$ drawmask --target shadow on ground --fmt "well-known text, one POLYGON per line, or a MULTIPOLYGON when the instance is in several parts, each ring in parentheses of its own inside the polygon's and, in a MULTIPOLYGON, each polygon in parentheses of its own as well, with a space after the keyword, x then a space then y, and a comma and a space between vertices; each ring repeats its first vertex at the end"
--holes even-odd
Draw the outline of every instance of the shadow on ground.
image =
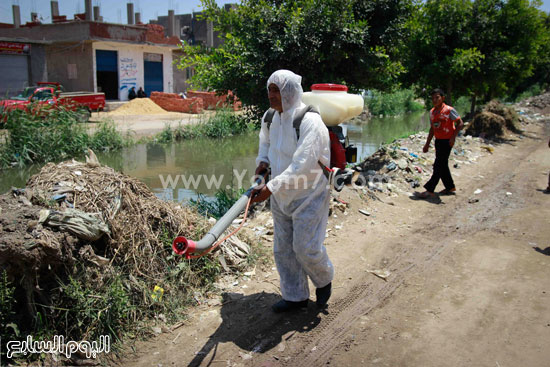
MULTIPOLYGON (((257 353, 264 353, 270 350, 281 342, 285 334, 293 331, 298 333, 311 331, 320 323, 319 311, 311 301, 307 309, 284 314, 274 314, 270 306, 280 300, 280 295, 264 292, 246 296, 234 293, 224 293, 221 311, 222 323, 192 360, 188 366, 197 366, 201 365, 208 366, 216 359, 218 343, 232 342, 245 351, 257 353), (213 349, 212 354, 205 360, 213 349)), ((286 336, 288 340, 293 334, 286 336)))
POLYGON ((414 194, 409 196, 409 199, 415 201, 423 201, 427 202, 431 204, 439 205, 440 204, 444 204, 439 195, 437 193, 435 196, 427 198, 424 198, 417 196, 419 194, 414 194))
POLYGON ((542 249, 538 247, 534 247, 534 250, 547 256, 550 256, 550 247, 548 247, 544 249, 542 249))

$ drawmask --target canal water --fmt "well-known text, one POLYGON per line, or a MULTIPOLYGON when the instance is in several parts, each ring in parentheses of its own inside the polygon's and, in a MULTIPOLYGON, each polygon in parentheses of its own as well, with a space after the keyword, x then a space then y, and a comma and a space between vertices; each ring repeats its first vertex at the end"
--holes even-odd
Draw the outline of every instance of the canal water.
MULTIPOLYGON (((180 142, 167 145, 153 144, 138 144, 118 152, 98 153, 97 155, 101 163, 142 181, 160 198, 171 201, 184 202, 197 197, 197 193, 201 193, 208 197, 212 197, 218 189, 249 187, 251 178, 254 173, 258 144, 258 132, 250 134, 231 137, 219 140, 203 139, 180 142)), ((427 113, 416 113, 397 117, 375 118, 365 121, 356 119, 342 125, 347 131, 350 143, 358 148, 357 159, 363 159, 374 153, 381 145, 396 138, 427 129, 429 125, 427 113)), ((24 187, 27 179, 33 174, 39 171, 39 165, 23 169, 12 169, 0 172, 0 193, 4 193, 12 187, 24 187)))

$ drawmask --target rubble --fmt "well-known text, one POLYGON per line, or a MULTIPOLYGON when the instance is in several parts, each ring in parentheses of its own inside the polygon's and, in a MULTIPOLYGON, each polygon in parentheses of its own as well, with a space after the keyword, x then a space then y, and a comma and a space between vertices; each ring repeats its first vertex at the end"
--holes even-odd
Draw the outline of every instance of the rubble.
POLYGON ((528 98, 524 100, 519 103, 520 111, 520 115, 522 110, 529 109, 537 113, 550 114, 550 92, 546 92, 546 93, 528 98))
MULTIPOLYGON (((351 184, 373 198, 377 192, 391 196, 402 194, 410 195, 412 190, 420 186, 431 177, 435 157, 434 152, 433 139, 429 153, 423 153, 423 148, 427 138, 427 132, 422 132, 397 140, 390 144, 382 147, 376 152, 362 162, 353 167, 357 172, 353 177, 351 184)), ((522 138, 520 126, 543 119, 545 116, 517 107, 508 107, 496 102, 490 102, 485 108, 472 123, 466 133, 462 130, 458 136, 449 159, 449 165, 457 169, 466 165, 475 164, 479 157, 494 153, 494 147, 491 138, 506 137, 510 134, 515 133, 517 137, 522 138), (473 134, 479 136, 466 135, 473 131, 480 132, 473 134), (477 125, 479 121, 486 119, 491 122, 483 122, 477 125)), ((550 106, 550 93, 547 98, 550 106)))

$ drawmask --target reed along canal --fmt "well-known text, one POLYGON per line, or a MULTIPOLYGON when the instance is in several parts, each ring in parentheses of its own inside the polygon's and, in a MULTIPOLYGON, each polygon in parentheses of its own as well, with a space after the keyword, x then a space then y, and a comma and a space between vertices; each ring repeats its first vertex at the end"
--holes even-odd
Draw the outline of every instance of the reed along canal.
MULTIPOLYGON (((154 143, 137 144, 119 151, 106 153, 96 152, 101 163, 142 181, 161 199, 182 202, 197 198, 198 192, 212 198, 218 189, 237 189, 241 186, 248 189, 255 167, 255 160, 258 148, 258 131, 253 133, 220 139, 197 139, 162 145, 154 143)), ((403 136, 426 130, 429 125, 427 112, 421 112, 394 117, 372 118, 367 121, 357 118, 341 125, 347 132, 350 144, 357 146, 357 159, 361 161, 379 149, 380 145, 403 136)), ((27 179, 42 167, 37 165, 25 168, 14 168, 0 172, 0 193, 5 193, 13 187, 23 188, 27 179)))

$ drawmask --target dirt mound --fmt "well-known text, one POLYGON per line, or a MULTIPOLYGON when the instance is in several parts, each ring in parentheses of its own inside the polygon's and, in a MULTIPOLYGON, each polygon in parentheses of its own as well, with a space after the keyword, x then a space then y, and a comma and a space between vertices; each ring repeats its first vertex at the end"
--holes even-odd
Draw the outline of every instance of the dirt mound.
POLYGON ((493 113, 503 117, 505 120, 505 125, 507 129, 511 131, 516 133, 520 132, 517 126, 519 122, 519 116, 517 112, 513 108, 505 106, 497 101, 493 100, 493 101, 489 102, 484 109, 485 111, 493 113))
POLYGON ((161 114, 170 113, 159 106, 149 98, 136 98, 126 103, 120 107, 113 111, 104 114, 108 116, 133 115, 161 114))
POLYGON ((516 133, 522 132, 517 126, 519 122, 519 115, 513 108, 505 106, 497 101, 490 101, 481 112, 475 115, 472 121, 468 126, 466 130, 466 135, 479 136, 491 139, 492 138, 502 137, 507 130, 516 133))
POLYGON ((505 129, 506 124, 506 120, 501 116, 491 112, 483 111, 477 114, 466 130, 466 134, 474 136, 482 136, 488 138, 499 137, 503 136, 505 129))
POLYGON ((37 292, 38 285, 55 284, 55 274, 63 272, 66 267, 70 267, 75 263, 72 254, 77 238, 67 233, 58 232, 50 228, 42 227, 39 223, 39 215, 41 207, 31 204, 32 196, 23 190, 15 190, 0 196, 0 271, 6 271, 11 282, 19 281, 17 295, 20 313, 26 315, 36 315, 35 296, 43 303, 45 295, 37 292))

